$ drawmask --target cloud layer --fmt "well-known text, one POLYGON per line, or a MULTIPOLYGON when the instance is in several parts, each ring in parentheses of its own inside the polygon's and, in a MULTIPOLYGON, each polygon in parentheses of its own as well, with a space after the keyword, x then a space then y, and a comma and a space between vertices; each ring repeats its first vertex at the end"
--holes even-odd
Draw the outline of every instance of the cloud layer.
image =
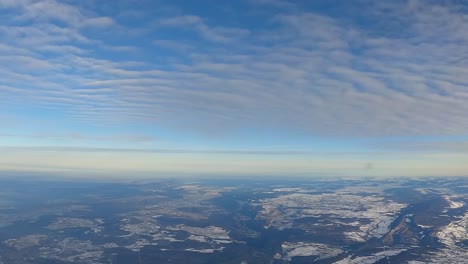
MULTIPOLYGON (((368 3, 361 15, 351 14, 329 15, 312 11, 298 11, 292 7, 282 12, 273 12, 260 21, 257 28, 230 27, 217 25, 209 19, 190 14, 159 18, 149 21, 142 32, 134 32, 134 45, 114 41, 134 29, 122 22, 96 14, 84 8, 53 1, 2 1, 2 12, 6 22, 0 28, 4 41, 0 46, 2 84, 0 88, 1 96, 14 105, 24 100, 36 107, 62 111, 70 118, 96 122, 136 121, 158 123, 202 130, 228 129, 250 125, 299 129, 315 135, 376 136, 437 135, 467 134, 468 130, 468 72, 467 68, 468 16, 464 8, 449 0, 441 4, 418 1, 383 3, 368 3), (158 37, 158 32, 174 31, 174 39, 158 37), (141 53, 150 55, 152 59, 141 59, 141 53), (181 39, 179 33, 194 36, 181 39)), ((259 1, 276 8, 280 1, 259 1)))

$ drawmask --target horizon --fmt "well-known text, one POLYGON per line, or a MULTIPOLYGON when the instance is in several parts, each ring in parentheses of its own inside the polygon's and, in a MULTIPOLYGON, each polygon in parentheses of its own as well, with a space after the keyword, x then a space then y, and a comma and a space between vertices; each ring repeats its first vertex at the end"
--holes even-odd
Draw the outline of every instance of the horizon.
POLYGON ((174 177, 331 177, 409 177, 468 176, 468 4, 461 1, 440 1, 404 0, 384 2, 355 0, 338 2, 320 1, 247 0, 232 2, 204 0, 199 2, 173 1, 70 1, 0 0, 0 16, 4 22, 0 27, 0 100, 0 176, 51 175, 64 178, 131 179, 174 177))

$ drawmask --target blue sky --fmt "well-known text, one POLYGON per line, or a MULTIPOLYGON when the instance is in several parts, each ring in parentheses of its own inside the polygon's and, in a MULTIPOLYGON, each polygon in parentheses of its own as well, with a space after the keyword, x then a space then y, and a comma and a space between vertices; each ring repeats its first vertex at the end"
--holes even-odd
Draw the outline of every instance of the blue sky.
POLYGON ((19 171, 82 175, 192 175, 272 175, 401 176, 468 175, 468 2, 459 0, 433 1, 293 1, 271 0, 209 1, 97 1, 91 0, 69 1, 0 0, 0 159, 0 170, 6 174, 19 171))

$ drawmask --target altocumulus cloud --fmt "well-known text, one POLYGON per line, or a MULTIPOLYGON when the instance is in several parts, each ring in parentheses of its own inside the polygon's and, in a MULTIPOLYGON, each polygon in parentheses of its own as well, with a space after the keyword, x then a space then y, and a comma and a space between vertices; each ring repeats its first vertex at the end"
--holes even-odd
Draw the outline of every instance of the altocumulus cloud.
MULTIPOLYGON (((140 21, 143 27, 133 28, 124 14, 133 10, 120 10, 123 15, 110 18, 102 6, 94 7, 89 3, 78 6, 56 1, 4 1, 0 3, 4 22, 0 28, 3 42, 0 46, 0 55, 2 59, 0 95, 12 106, 23 100, 36 107, 64 111, 69 118, 91 122, 150 122, 202 131, 225 130, 245 126, 286 127, 316 135, 372 136, 431 135, 449 135, 466 134, 468 130, 467 78, 468 30, 466 7, 460 1, 394 1, 385 3, 356 1, 346 11, 325 13, 280 1, 247 1, 251 8, 267 5, 273 12, 244 15, 262 18, 255 28, 242 23, 214 24, 214 19, 167 9, 162 15, 140 21), (179 44, 192 52, 163 49, 171 42, 179 44), (159 37, 168 31, 174 32, 174 39, 159 37), (117 40, 129 33, 134 40, 117 40), (353 8, 362 9, 360 13, 352 13, 353 8), (153 59, 144 58, 141 54, 149 54, 153 59), (125 55, 115 55, 126 49, 125 55), (181 40, 180 34, 190 36, 181 40)), ((240 11, 233 10, 237 20, 242 20, 240 11)), ((134 10, 145 17, 143 8, 134 10)))

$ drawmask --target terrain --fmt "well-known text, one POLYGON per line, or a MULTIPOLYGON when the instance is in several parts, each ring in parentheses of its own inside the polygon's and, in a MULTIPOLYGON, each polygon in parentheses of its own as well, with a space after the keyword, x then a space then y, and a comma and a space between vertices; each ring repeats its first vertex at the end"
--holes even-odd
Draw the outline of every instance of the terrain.
POLYGON ((403 178, 381 179, 377 178, 333 179, 325 178, 233 180, 195 179, 165 179, 119 183, 2 179, 0 185, 0 264, 31 263, 50 263, 54 264, 79 263, 254 263, 463 263, 468 256, 468 178, 441 178, 403 178))

